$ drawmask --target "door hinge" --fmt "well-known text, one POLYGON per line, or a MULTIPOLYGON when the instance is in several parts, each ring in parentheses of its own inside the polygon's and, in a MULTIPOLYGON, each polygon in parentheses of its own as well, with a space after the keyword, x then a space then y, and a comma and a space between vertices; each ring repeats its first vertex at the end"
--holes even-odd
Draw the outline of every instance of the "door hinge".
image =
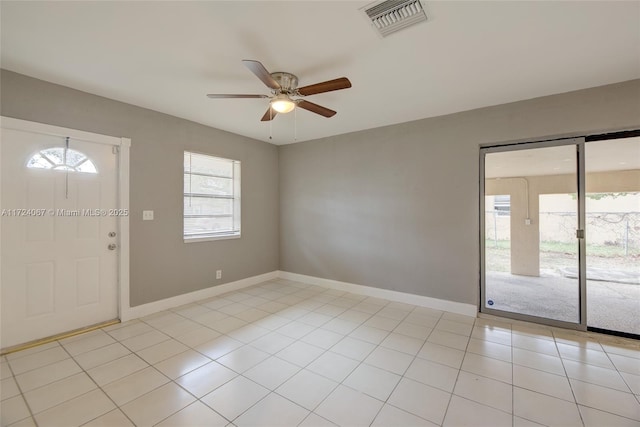
POLYGON ((577 229, 576 232, 576 238, 580 239, 584 239, 585 237, 585 230, 581 229, 577 229))

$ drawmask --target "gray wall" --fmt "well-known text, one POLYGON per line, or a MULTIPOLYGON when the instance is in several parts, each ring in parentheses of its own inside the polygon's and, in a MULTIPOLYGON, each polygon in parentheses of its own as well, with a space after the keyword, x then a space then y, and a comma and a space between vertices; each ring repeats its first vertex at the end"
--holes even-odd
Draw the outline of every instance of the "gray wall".
POLYGON ((0 84, 0 115, 132 139, 131 162, 131 301, 133 306, 280 269, 292 272, 473 304, 477 304, 479 265, 479 183, 479 146, 507 141, 543 139, 550 136, 587 134, 640 127, 640 80, 449 115, 286 146, 278 147, 166 115, 2 70, 0 84), (182 151, 186 149, 242 160, 242 239, 185 244, 182 240, 182 151), (142 209, 154 209, 155 221, 141 221, 142 209), (216 269, 223 269, 223 280, 215 281, 216 269))
POLYGON ((130 187, 131 265, 131 306, 137 305, 272 271, 278 270, 278 148, 269 144, 197 124, 189 121, 2 70, 0 84, 0 115, 132 139, 130 187), (182 234, 183 153, 185 149, 242 161, 242 237, 238 239, 184 244, 182 234), (155 220, 142 222, 142 209, 155 210, 155 220), (216 269, 223 269, 223 280, 215 280, 216 269))
POLYGON ((280 147, 280 270, 405 292, 464 303, 477 304, 479 289, 479 146, 515 140, 533 140, 562 135, 580 135, 640 127, 640 80, 470 111, 280 147))

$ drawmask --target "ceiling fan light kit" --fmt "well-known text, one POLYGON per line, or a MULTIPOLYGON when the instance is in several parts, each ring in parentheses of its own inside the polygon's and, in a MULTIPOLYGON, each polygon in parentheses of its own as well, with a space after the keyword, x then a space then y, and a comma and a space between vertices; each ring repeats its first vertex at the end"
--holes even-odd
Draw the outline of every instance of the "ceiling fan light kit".
POLYGON ((288 113, 292 111, 295 107, 296 103, 289 98, 286 94, 280 94, 271 100, 270 105, 276 112, 281 113, 288 113))
POLYGON ((278 72, 270 73, 259 61, 251 60, 243 60, 244 65, 260 79, 271 91, 271 96, 265 95, 233 94, 208 94, 207 96, 214 99, 233 98, 239 99, 244 98, 270 98, 269 106, 261 121, 271 121, 279 113, 287 113, 293 111, 296 106, 327 118, 334 116, 337 112, 327 108, 299 98, 321 93, 350 88, 352 83, 345 77, 340 78, 298 88, 298 77, 288 72, 278 72))

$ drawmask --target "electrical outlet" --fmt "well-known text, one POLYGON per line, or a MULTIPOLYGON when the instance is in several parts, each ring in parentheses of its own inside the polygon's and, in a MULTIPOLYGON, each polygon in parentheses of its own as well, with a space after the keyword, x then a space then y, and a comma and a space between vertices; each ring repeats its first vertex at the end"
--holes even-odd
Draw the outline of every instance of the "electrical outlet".
POLYGON ((527 218, 526 220, 525 218, 525 225, 531 225, 531 219, 527 218))
POLYGON ((154 211, 152 210, 144 210, 143 213, 143 220, 154 220, 154 211))
POLYGON ((222 270, 217 270, 216 273, 216 279, 218 279, 218 280, 222 278, 222 270))

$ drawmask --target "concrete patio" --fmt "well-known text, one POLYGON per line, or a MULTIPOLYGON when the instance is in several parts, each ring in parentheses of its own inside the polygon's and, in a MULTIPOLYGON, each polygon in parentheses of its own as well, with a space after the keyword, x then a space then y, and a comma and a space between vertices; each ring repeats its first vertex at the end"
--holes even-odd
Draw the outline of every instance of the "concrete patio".
MULTIPOLYGON (((545 271, 538 277, 516 275, 505 272, 486 272, 486 305, 494 309, 571 322, 578 322, 578 288, 577 272, 567 271, 562 274, 555 272, 545 271), (490 299, 494 305, 487 304, 490 299)), ((640 335, 640 281, 637 275, 617 274, 607 277, 603 271, 587 271, 587 312, 588 326, 640 335)))

